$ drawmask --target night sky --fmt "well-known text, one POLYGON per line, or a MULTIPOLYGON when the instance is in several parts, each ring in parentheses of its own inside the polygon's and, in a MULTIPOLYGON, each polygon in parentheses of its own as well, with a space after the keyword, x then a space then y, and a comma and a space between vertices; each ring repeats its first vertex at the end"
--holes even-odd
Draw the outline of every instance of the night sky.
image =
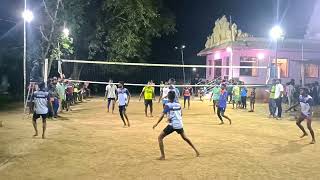
MULTIPOLYGON (((176 16, 177 30, 175 34, 155 40, 153 44, 153 51, 151 57, 153 62, 175 63, 179 63, 179 52, 174 51, 174 46, 185 44, 187 47, 185 51, 186 63, 199 64, 204 62, 203 58, 196 57, 196 53, 203 49, 207 36, 212 33, 212 30, 215 20, 224 14, 228 16, 231 15, 234 22, 237 22, 238 28, 255 36, 267 36, 271 26, 277 22, 277 0, 165 0, 165 5, 171 9, 176 16)), ((286 36, 302 38, 304 36, 313 8, 315 0, 280 0, 279 13, 279 19, 286 32, 286 36)), ((0 11, 0 47, 6 46, 11 43, 17 46, 22 45, 22 36, 18 35, 22 28, 21 24, 22 22, 20 17, 23 4, 23 0, 1 0, 0 11), (14 23, 3 20, 15 21, 18 25, 14 23)))

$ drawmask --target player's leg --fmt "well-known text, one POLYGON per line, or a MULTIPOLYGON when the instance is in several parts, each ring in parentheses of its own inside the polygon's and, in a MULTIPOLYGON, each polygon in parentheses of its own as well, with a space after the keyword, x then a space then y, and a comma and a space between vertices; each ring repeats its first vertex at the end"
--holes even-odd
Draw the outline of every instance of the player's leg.
POLYGON ((214 113, 216 113, 216 102, 217 101, 213 100, 213 105, 214 113))
POLYGON ((229 122, 230 126, 232 123, 232 122, 230 118, 224 114, 225 112, 225 108, 221 108, 220 113, 222 117, 226 118, 229 122))
POLYGON ((185 95, 184 98, 184 107, 185 109, 186 100, 187 100, 185 95))
POLYGON ((217 115, 221 122, 220 124, 224 124, 221 114, 221 109, 219 108, 217 108, 217 115))
POLYGON ((153 102, 154 101, 150 100, 150 116, 153 117, 153 102))
POLYGON ((123 113, 125 118, 127 122, 128 127, 130 127, 130 123, 126 112, 126 107, 124 107, 123 113))
POLYGON ((147 113, 148 103, 146 99, 144 102, 145 107, 144 112, 145 110, 145 115, 147 118, 148 114, 147 113))
POLYGON ((190 95, 188 98, 188 109, 190 109, 190 95))
POLYGON ((114 113, 115 105, 116 102, 115 99, 112 99, 112 115, 114 113))
POLYGON ((160 158, 157 159, 161 160, 165 160, 165 156, 164 147, 163 139, 168 135, 172 133, 174 130, 172 126, 168 125, 160 134, 158 137, 159 146, 161 155, 160 154, 160 158))
POLYGON ((244 96, 244 109, 247 109, 247 98, 248 97, 244 96))
POLYGON ((107 105, 107 112, 109 112, 110 105, 112 100, 113 99, 109 98, 108 98, 107 102, 108 100, 107 105))
POLYGON ((45 139, 46 123, 46 114, 43 114, 42 116, 41 114, 43 126, 42 129, 43 127, 42 139, 45 139))
POLYGON ((187 142, 192 148, 196 153, 196 155, 197 157, 201 155, 200 154, 199 152, 195 147, 191 141, 186 135, 183 130, 184 129, 181 129, 182 133, 181 131, 180 134, 183 140, 187 142))
POLYGON ((305 130, 303 126, 301 124, 304 119, 304 118, 301 114, 300 117, 297 119, 296 124, 300 129, 303 133, 303 135, 299 138, 303 138, 303 137, 308 135, 305 130))
POLYGON ((316 141, 315 140, 314 132, 312 126, 312 121, 311 117, 307 117, 306 120, 307 118, 307 127, 311 135, 312 139, 311 143, 309 144, 315 144, 316 141))
POLYGON ((127 125, 124 118, 123 107, 125 106, 119 106, 119 111, 122 122, 123 120, 124 127, 128 126, 127 125))
POLYGON ((36 121, 39 117, 39 115, 35 113, 33 115, 32 122, 35 132, 34 136, 38 136, 37 122, 36 121))

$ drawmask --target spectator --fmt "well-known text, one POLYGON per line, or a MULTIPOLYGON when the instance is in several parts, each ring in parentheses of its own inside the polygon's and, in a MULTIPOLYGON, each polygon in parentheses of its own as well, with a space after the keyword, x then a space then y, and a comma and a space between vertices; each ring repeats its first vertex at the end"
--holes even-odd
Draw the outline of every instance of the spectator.
POLYGON ((275 100, 277 108, 278 114, 277 113, 277 118, 278 120, 281 119, 282 115, 282 99, 284 91, 283 84, 282 86, 281 81, 279 78, 277 81, 276 79, 275 94, 275 100))
POLYGON ((288 104, 289 107, 293 106, 293 101, 294 97, 295 89, 292 83, 293 82, 289 82, 287 86, 286 87, 286 92, 287 96, 288 104))

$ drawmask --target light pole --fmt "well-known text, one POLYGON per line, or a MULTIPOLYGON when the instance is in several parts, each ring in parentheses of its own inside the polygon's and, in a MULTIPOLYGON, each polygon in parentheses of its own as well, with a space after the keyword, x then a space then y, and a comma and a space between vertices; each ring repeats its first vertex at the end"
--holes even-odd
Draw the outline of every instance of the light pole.
POLYGON ((280 79, 280 71, 278 65, 278 40, 284 37, 284 33, 281 27, 277 25, 273 27, 270 31, 270 38, 271 36, 272 40, 274 40, 276 44, 274 45, 276 45, 275 50, 275 62, 277 78, 280 79))
POLYGON ((175 49, 178 50, 182 51, 181 52, 181 59, 183 67, 183 73, 184 85, 186 82, 185 74, 184 61, 184 49, 187 47, 184 45, 182 45, 179 49, 176 45, 175 49))
POLYGON ((24 46, 23 61, 23 65, 24 81, 24 87, 23 85, 24 91, 24 99, 23 97, 24 103, 24 113, 26 109, 26 81, 27 83, 26 76, 27 78, 26 71, 26 58, 27 54, 26 39, 26 25, 27 21, 29 24, 33 19, 33 13, 29 10, 27 10, 27 5, 26 0, 24 2, 24 10, 22 14, 22 16, 24 20, 24 46))

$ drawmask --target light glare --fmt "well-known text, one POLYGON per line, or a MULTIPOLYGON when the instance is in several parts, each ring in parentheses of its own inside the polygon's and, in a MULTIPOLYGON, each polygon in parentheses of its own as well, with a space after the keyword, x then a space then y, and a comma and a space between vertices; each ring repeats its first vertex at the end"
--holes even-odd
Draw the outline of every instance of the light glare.
POLYGON ((63 31, 64 36, 68 37, 70 32, 68 28, 64 28, 63 31))
POLYGON ((277 25, 278 26, 274 26, 270 31, 270 37, 275 40, 277 40, 284 36, 284 33, 281 27, 277 25))
POLYGON ((27 22, 28 22, 28 23, 32 21, 34 16, 33 17, 33 13, 29 10, 25 10, 22 14, 23 19, 27 22))

